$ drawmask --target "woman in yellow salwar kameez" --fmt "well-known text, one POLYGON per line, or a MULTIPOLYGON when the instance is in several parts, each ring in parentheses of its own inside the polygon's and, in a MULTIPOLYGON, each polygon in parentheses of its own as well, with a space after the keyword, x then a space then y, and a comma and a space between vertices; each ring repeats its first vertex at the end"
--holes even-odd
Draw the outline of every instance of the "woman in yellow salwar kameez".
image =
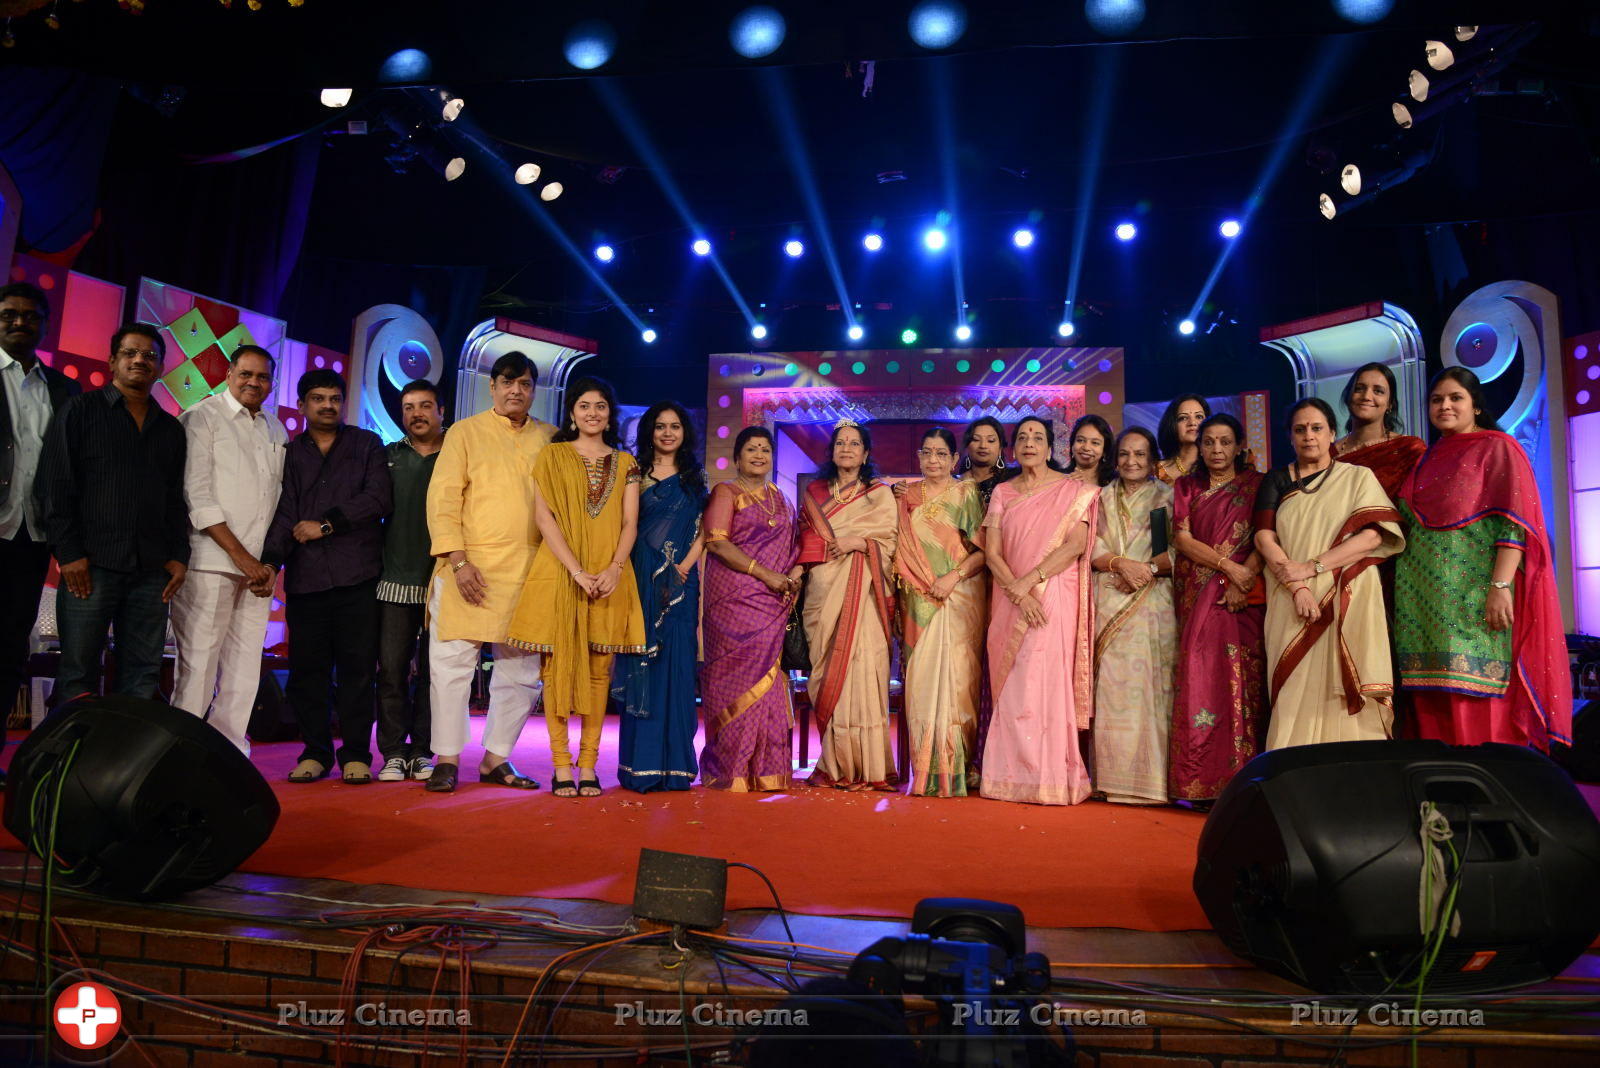
POLYGON ((538 457, 533 471, 536 524, 543 539, 529 570, 509 633, 512 644, 544 654, 542 673, 544 709, 554 765, 553 792, 557 797, 598 796, 602 791, 595 773, 614 653, 645 653, 642 612, 629 557, 637 532, 640 473, 633 458, 621 449, 616 403, 609 383, 584 377, 568 388, 565 423, 538 457), (572 778, 568 718, 578 716, 582 722, 577 781, 572 778))
POLYGON ((951 478, 957 443, 950 431, 935 427, 924 434, 918 454, 923 480, 911 484, 899 500, 899 535, 894 559, 900 594, 905 709, 912 751, 912 794, 932 796, 965 796, 975 784, 970 766, 974 762, 981 673, 980 655, 986 624, 986 570, 980 540, 984 512, 976 483, 951 478))

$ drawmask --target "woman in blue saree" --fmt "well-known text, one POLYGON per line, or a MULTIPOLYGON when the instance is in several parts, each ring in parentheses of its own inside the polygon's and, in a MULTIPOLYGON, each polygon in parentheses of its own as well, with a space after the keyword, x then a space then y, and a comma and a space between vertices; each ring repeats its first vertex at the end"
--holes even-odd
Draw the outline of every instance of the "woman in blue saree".
POLYGON ((699 526, 705 499, 705 480, 695 452, 695 432, 684 408, 667 400, 649 408, 638 425, 636 457, 644 477, 632 563, 643 611, 646 653, 617 657, 616 696, 624 703, 618 761, 619 785, 637 792, 688 789, 699 773, 693 744, 697 728, 696 687, 697 632, 699 613, 699 562, 705 543, 699 526))

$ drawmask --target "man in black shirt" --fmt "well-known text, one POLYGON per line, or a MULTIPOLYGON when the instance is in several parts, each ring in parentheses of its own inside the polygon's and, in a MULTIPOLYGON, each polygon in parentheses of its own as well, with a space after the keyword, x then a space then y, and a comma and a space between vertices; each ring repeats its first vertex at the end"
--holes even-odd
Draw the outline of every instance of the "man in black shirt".
POLYGON ((158 683, 166 630, 168 604, 185 579, 189 550, 183 483, 186 445, 183 427, 150 396, 160 371, 165 347, 157 327, 135 323, 120 327, 112 337, 109 386, 73 398, 54 415, 47 432, 34 490, 48 541, 61 569, 56 605, 62 655, 53 698, 56 705, 97 690, 100 662, 110 625, 115 627, 116 693, 159 700, 158 683))

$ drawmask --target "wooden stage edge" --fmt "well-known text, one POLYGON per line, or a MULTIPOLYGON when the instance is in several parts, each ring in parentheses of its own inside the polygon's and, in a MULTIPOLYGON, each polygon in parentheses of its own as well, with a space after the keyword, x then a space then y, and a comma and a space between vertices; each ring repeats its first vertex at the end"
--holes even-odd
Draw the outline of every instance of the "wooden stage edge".
MULTIPOLYGON (((0 1062, 102 1063, 162 1066, 503 1063, 513 1035, 522 1034, 509 1063, 680 1065, 718 1063, 717 1051, 754 1018, 780 1007, 785 993, 754 968, 712 957, 700 940, 685 954, 667 945, 617 946, 559 959, 579 943, 527 939, 534 922, 554 916, 565 934, 607 938, 629 934, 630 908, 610 903, 452 894, 421 889, 236 873, 173 904, 137 904, 55 892, 50 952, 56 964, 51 999, 79 978, 96 979, 118 992, 127 1033, 94 1054, 41 1045, 45 1000, 39 991, 40 899, 17 891, 26 855, 0 850, 5 898, 0 966, 0 1062), (424 907, 438 917, 427 937, 395 925, 416 921, 410 907, 424 907), (499 940, 474 929, 469 909, 503 924, 499 940), (469 969, 451 945, 468 944, 469 969)), ((1412 1029, 1393 1022, 1413 1005, 1409 995, 1360 1002, 1316 996, 1241 962, 1209 931, 1156 933, 1127 930, 1029 928, 1029 948, 1049 957, 1058 985, 1043 1013, 1070 1024, 1079 1068, 1242 1068, 1272 1065, 1410 1065, 1412 1029)), ((1453 1068, 1585 1068, 1600 1056, 1600 954, 1592 949, 1557 981, 1488 998, 1431 1001, 1441 1023, 1420 1035, 1418 1063, 1453 1068)), ((879 938, 905 934, 904 921, 789 914, 795 943, 836 950, 842 963, 879 938)), ((788 945, 782 919, 770 910, 729 913, 726 936, 788 945)), ((783 963, 760 965, 781 979, 783 963)))

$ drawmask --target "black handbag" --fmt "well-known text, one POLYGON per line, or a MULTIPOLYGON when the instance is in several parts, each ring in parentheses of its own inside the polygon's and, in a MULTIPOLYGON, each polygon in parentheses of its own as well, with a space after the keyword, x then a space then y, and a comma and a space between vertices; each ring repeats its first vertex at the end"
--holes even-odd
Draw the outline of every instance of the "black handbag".
POLYGON ((805 630, 803 612, 805 594, 803 590, 796 598, 791 610, 786 624, 780 661, 780 667, 785 671, 796 671, 807 674, 811 671, 811 658, 808 639, 805 630))

